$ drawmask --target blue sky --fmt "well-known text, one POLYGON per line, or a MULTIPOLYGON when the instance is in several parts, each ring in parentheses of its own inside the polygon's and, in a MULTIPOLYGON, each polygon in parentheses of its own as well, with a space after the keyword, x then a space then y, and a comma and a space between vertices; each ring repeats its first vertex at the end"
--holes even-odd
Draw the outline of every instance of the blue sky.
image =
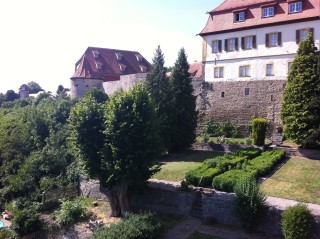
POLYGON ((69 79, 73 74, 75 62, 79 59, 88 46, 138 51, 151 62, 155 48, 160 45, 164 53, 167 67, 173 65, 180 47, 185 47, 190 61, 201 60, 201 37, 197 35, 205 25, 208 16, 206 12, 215 8, 223 0, 115 0, 12 0, 0 2, 0 23, 1 35, 0 54, 1 78, 0 91, 5 93, 9 88, 17 92, 20 85, 32 81, 36 81, 46 90, 55 92, 59 84, 69 88, 69 79))

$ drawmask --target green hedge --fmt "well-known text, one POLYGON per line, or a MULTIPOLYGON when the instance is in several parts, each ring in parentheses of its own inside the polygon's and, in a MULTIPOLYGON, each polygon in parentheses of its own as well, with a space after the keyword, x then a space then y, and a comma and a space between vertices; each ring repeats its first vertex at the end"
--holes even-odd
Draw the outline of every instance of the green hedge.
POLYGON ((186 181, 191 184, 195 186, 210 186, 214 177, 223 173, 229 170, 236 169, 240 169, 243 163, 246 162, 252 158, 256 157, 261 154, 261 149, 248 148, 246 149, 240 149, 233 153, 229 154, 225 154, 225 155, 204 161, 202 165, 186 173, 186 181))
POLYGON ((157 238, 158 235, 161 228, 160 224, 152 213, 143 213, 139 214, 128 214, 125 220, 118 223, 114 223, 109 227, 104 227, 96 231, 91 238, 94 239, 150 239, 157 238))
POLYGON ((216 190, 228 192, 232 192, 234 191, 234 187, 239 180, 244 177, 251 177, 253 176, 251 172, 246 172, 242 170, 230 170, 220 175, 215 177, 212 182, 212 185, 216 190))
POLYGON ((285 151, 280 149, 275 149, 277 150, 273 150, 267 151, 261 154, 262 155, 253 159, 247 163, 246 170, 249 171, 256 172, 258 176, 264 176, 271 172, 271 171, 276 163, 283 159, 285 155, 285 151))
POLYGON ((252 122, 252 135, 253 143, 254 145, 263 146, 265 143, 265 139, 267 124, 266 120, 263 118, 254 118, 252 122))

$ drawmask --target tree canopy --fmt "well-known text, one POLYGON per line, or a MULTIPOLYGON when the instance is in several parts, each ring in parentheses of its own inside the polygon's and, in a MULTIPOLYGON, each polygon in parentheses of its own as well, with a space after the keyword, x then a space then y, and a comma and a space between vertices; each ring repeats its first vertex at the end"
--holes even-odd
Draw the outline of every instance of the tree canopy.
POLYGON ((292 139, 297 143, 302 145, 304 147, 311 147, 320 143, 320 67, 319 51, 315 47, 311 34, 309 34, 306 40, 301 42, 296 56, 293 62, 291 70, 288 76, 288 81, 284 91, 283 100, 281 111, 281 116, 285 129, 286 136, 292 139))
POLYGON ((30 93, 33 94, 34 94, 38 93, 38 92, 43 90, 41 86, 40 87, 39 83, 32 81, 28 82, 27 84, 30 89, 30 93))

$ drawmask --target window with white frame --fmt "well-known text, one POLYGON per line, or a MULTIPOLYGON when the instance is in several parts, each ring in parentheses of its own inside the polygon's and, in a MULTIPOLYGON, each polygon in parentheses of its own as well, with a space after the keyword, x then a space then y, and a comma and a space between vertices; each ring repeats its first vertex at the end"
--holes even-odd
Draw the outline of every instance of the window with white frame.
POLYGON ((224 76, 224 67, 214 67, 214 78, 223 78, 224 76))
POLYGON ((234 13, 234 21, 237 22, 241 22, 245 21, 245 11, 242 11, 234 13))
POLYGON ((242 77, 250 77, 250 65, 243 65, 245 66, 240 66, 239 69, 239 76, 242 77))
POLYGON ((266 47, 272 47, 281 46, 282 42, 282 36, 281 32, 273 32, 275 33, 270 33, 266 34, 266 47))
POLYGON ((249 36, 245 37, 245 49, 252 49, 253 47, 253 36, 249 36))
POLYGON ((272 17, 274 16, 274 6, 270 6, 272 7, 268 7, 262 8, 262 16, 263 18, 272 17))
POLYGON ((273 64, 271 63, 267 64, 266 65, 266 74, 267 76, 271 76, 275 74, 274 73, 273 64))
POLYGON ((289 6, 289 13, 295 13, 302 12, 302 2, 292 2, 294 3, 290 3, 289 6))
POLYGON ((216 40, 212 41, 212 52, 215 53, 221 52, 222 48, 221 50, 222 46, 222 41, 220 40, 216 40))

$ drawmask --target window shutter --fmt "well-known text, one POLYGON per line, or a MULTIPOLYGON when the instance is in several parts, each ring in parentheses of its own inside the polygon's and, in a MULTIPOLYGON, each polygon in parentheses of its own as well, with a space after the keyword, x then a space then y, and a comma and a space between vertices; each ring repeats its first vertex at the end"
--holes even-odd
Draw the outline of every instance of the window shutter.
POLYGON ((282 44, 282 33, 280 32, 278 32, 278 46, 281 46, 282 44))
POLYGON ((245 49, 245 38, 243 37, 241 37, 241 48, 244 49, 245 49))
POLYGON ((299 44, 300 40, 300 30, 296 30, 296 44, 299 44))
POLYGON ((222 40, 219 40, 218 44, 219 46, 219 52, 222 52, 222 40))
POLYGON ((238 38, 235 38, 235 50, 238 50, 239 46, 238 48, 238 38))
POLYGON ((254 35, 252 39, 252 44, 253 48, 256 48, 257 47, 256 42, 256 35, 254 35))
POLYGON ((228 39, 225 39, 225 51, 228 51, 228 39))
POLYGON ((265 39, 265 46, 268 47, 269 47, 269 34, 266 34, 265 39))
POLYGON ((314 39, 314 28, 309 28, 308 31, 311 32, 312 38, 313 41, 314 39))

